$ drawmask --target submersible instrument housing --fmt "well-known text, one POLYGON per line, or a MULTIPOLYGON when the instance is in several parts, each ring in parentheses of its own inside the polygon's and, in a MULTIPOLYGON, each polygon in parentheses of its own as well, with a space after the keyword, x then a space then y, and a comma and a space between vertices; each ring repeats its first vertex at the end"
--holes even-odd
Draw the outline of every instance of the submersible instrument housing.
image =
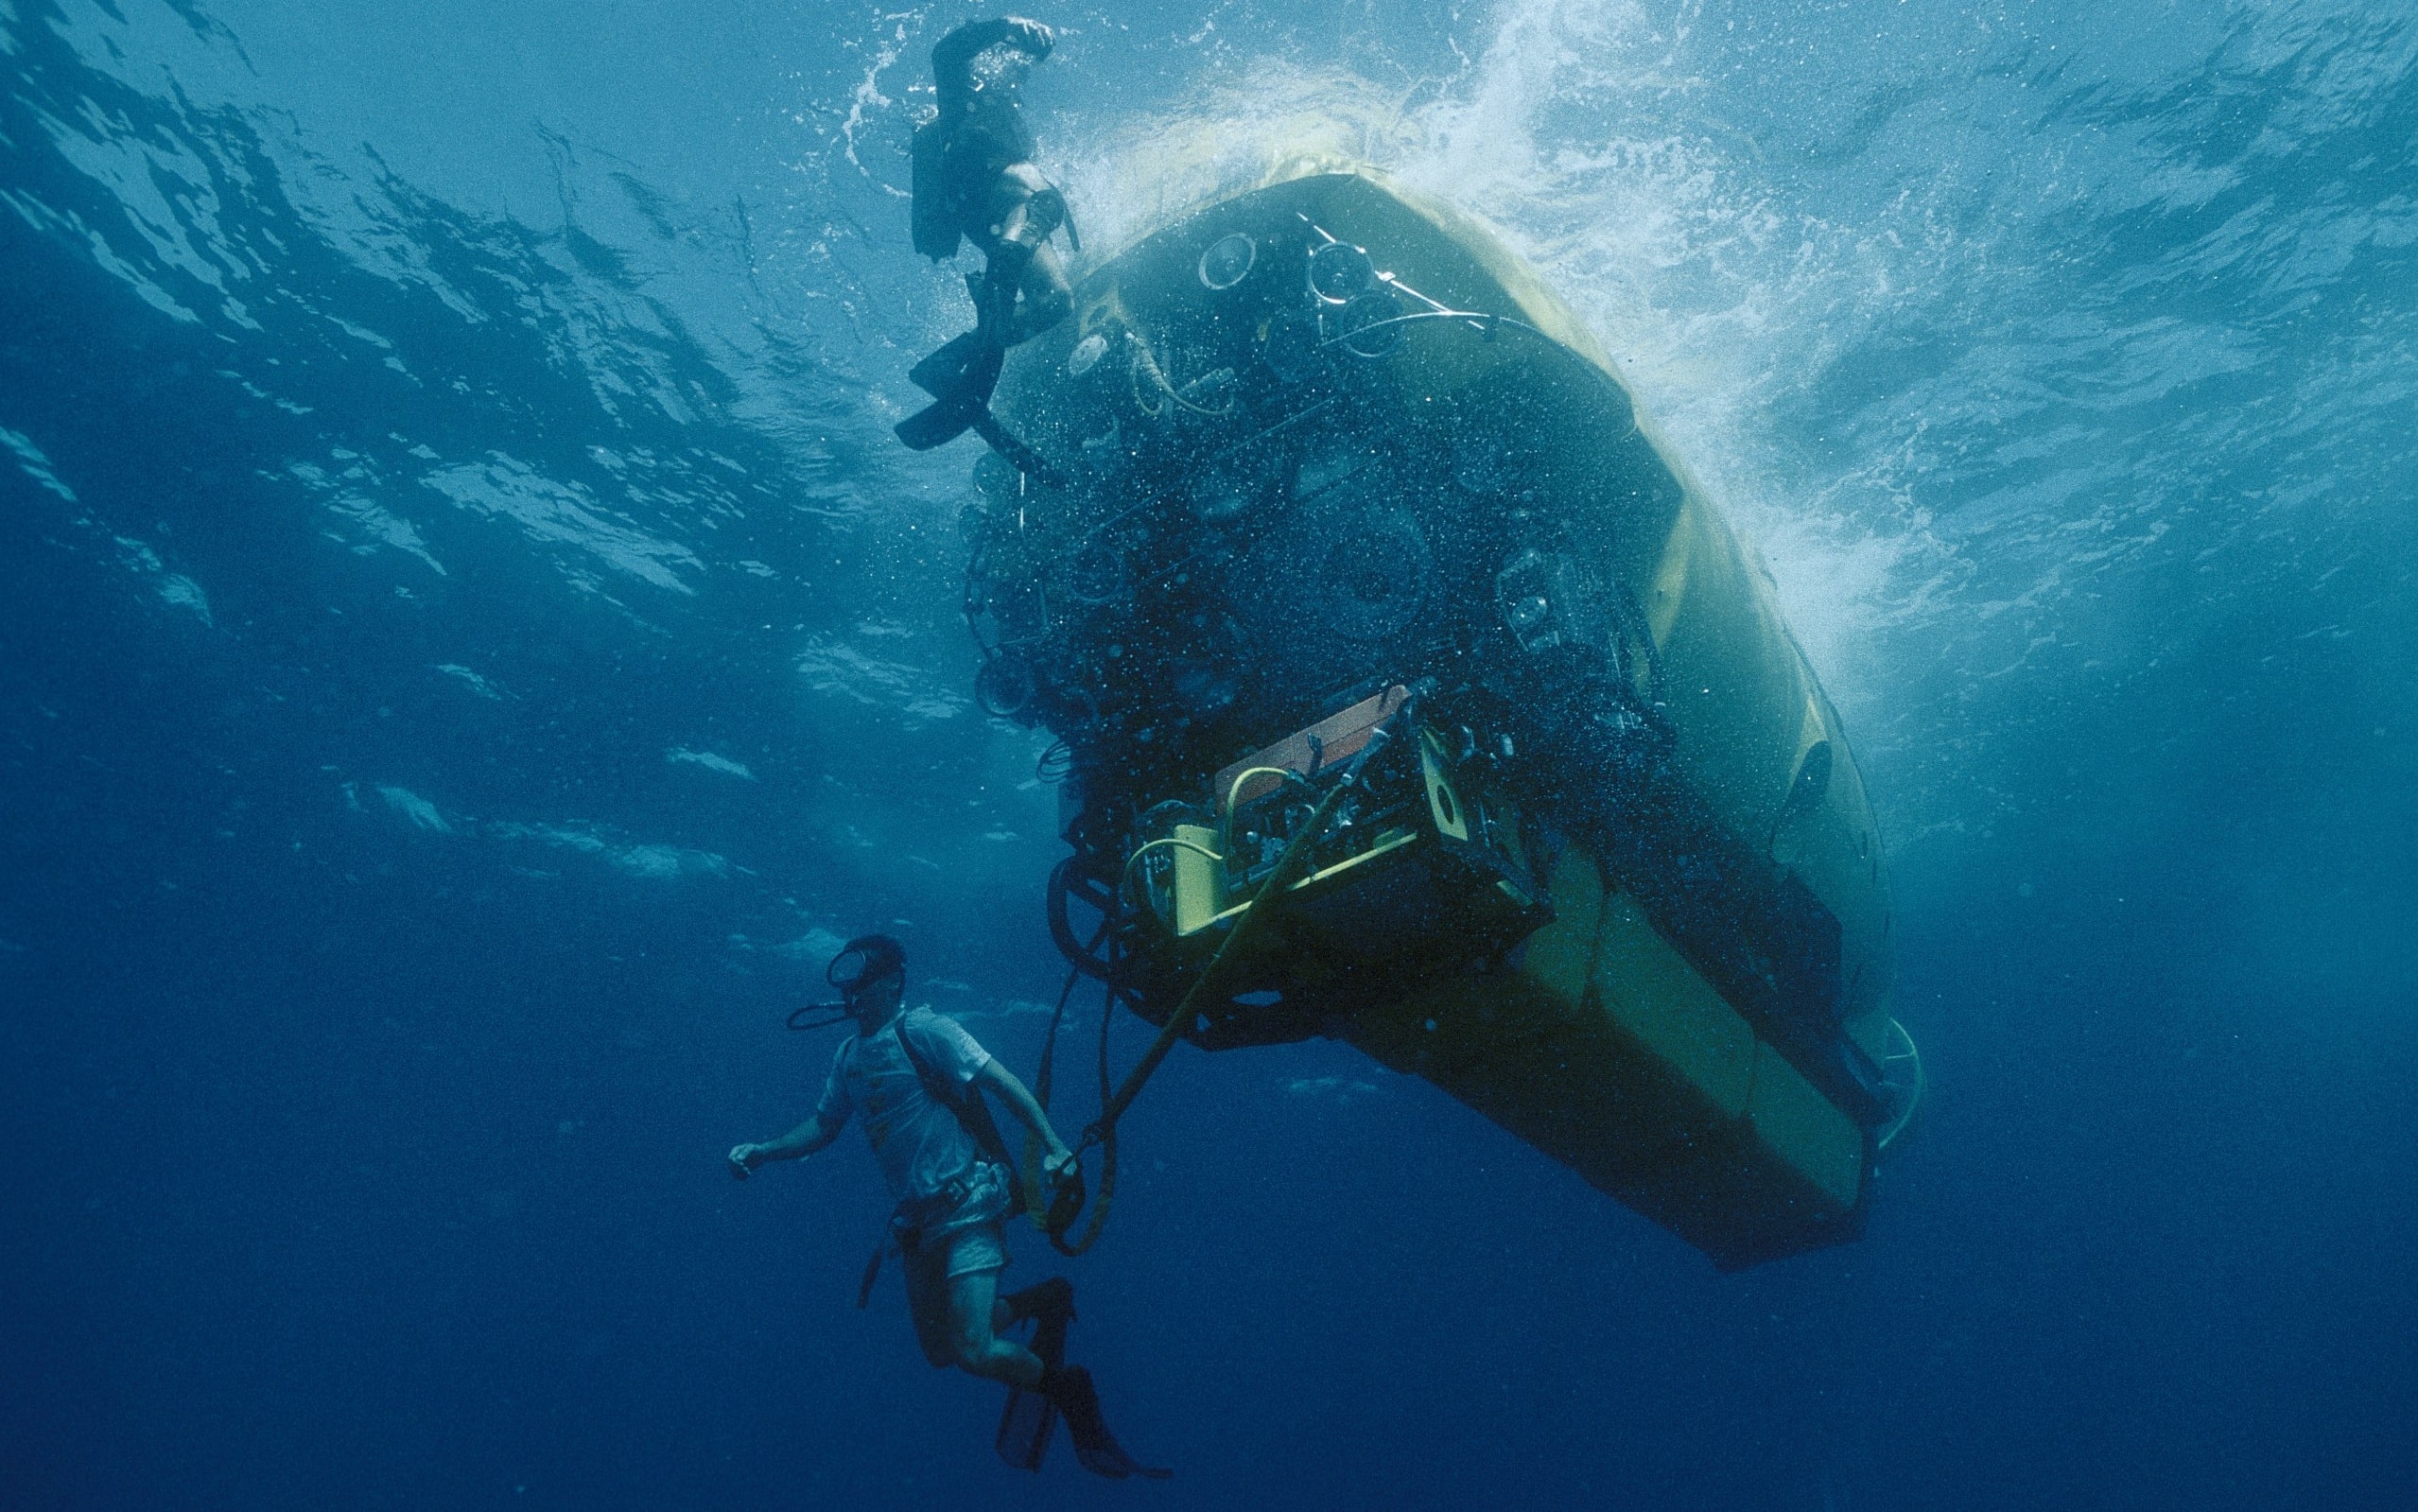
POLYGON ((1574 316, 1494 237, 1462 215, 1358 167, 1288 172, 1145 235, 1081 280, 1071 319, 1012 353, 995 412, 1021 447, 978 465, 965 609, 984 657, 976 694, 988 712, 1050 730, 1068 857, 1051 879, 1049 919, 1060 948, 1136 1012, 1211 1051, 1332 1034, 1440 1086, 1731 1268, 1847 1240, 1861 1230, 1874 1156, 1911 1113, 1910 1044, 1888 1016, 1890 915, 1879 840, 1853 757, 1758 567, 1636 411, 1609 362, 1574 316), (1202 994, 1192 990, 1281 857, 1295 857, 1267 919, 1202 994))

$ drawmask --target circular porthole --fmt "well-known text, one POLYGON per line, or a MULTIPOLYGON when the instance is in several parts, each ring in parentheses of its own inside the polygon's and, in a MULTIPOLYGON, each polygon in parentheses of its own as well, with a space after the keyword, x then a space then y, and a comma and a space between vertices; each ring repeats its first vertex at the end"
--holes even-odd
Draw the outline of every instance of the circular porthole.
POLYGON ((1400 310, 1391 293, 1382 288, 1370 288, 1353 297, 1339 313, 1344 346, 1357 356, 1370 359, 1389 356, 1400 344, 1401 327, 1394 322, 1400 310))
POLYGON ((1009 656, 1000 656, 988 661, 977 674, 974 685, 976 702, 985 712, 997 717, 1013 719, 1022 715, 1034 700, 1036 689, 1031 671, 1021 661, 1009 656))
POLYGON ((1212 242, 1202 253, 1197 266, 1197 274, 1202 285, 1213 291, 1222 291, 1234 287, 1249 274, 1256 261, 1256 243, 1246 233, 1233 232, 1212 242))
POLYGON ((1313 252, 1308 261, 1308 278, 1311 290, 1325 303, 1342 304, 1371 288, 1375 281, 1375 270, 1366 252, 1348 243, 1331 242, 1313 252))
POLYGON ((1067 370, 1070 375, 1079 377, 1089 372, 1107 352, 1108 342, 1105 335, 1095 332, 1085 337, 1074 345, 1067 360, 1067 370))

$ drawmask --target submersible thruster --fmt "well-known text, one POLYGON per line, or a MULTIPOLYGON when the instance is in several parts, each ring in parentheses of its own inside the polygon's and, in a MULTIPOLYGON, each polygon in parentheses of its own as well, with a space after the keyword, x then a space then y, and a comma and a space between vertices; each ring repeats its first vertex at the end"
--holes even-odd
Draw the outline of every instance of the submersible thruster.
POLYGON ((1079 281, 1072 318, 1010 355, 970 508, 966 612, 984 658, 976 691, 989 712, 1050 730, 1067 857, 1051 878, 1049 922, 1061 950, 1135 1013, 1211 1051, 1332 1035, 1444 1089, 1731 1268, 1852 1239, 1862 1227, 1876 1154, 1913 1111, 1913 1047, 1889 1016, 1891 921, 1880 841, 1851 749, 1756 565, 1635 408, 1606 356, 1572 313, 1497 239, 1462 214, 1355 165, 1304 165, 1144 235, 1079 281), (1263 889, 1267 914, 1206 973, 1263 889))

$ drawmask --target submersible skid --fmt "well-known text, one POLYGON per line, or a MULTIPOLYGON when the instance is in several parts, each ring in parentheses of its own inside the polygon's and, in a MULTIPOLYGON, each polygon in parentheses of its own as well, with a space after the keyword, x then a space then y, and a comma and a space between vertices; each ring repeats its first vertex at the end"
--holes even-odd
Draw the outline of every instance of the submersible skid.
POLYGON ((1212 1051, 1331 1034, 1444 1089, 1731 1268, 1854 1238, 1868 1208, 1875 1156, 1911 1114, 1920 1062, 1889 1013, 1891 917, 1880 840, 1853 756, 1760 569, 1635 407, 1606 356, 1572 313, 1495 237, 1461 213, 1356 165, 1302 164, 1139 238, 1079 281, 1071 318, 1010 355, 993 408, 1009 445, 977 465, 965 609, 984 658, 976 691, 987 711, 1049 730, 1068 857, 1050 880, 1050 926, 1062 951, 1139 1016, 1212 1051), (1203 981, 1261 891, 1268 910, 1203 981))

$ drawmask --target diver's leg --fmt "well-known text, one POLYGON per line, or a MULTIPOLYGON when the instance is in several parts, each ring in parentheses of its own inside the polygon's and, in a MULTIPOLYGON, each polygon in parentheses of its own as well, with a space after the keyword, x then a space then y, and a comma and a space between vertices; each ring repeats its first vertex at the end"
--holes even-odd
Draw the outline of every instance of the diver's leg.
POLYGON ((977 297, 979 329, 997 333, 1001 346, 1017 345, 1066 320, 1071 308, 1071 287, 1053 249, 1045 243, 1035 246, 1021 240, 1004 238, 993 243, 988 251, 984 278, 977 297))
POLYGON ((997 238, 985 243, 985 269, 976 297, 978 331, 1003 349, 1021 339, 1017 335, 1018 299, 1035 252, 1029 244, 1010 238, 997 238))
POLYGON ((1022 1345, 999 1337, 992 1323, 997 1298, 997 1270, 984 1270, 948 1277, 949 1309, 956 1364, 969 1373, 1015 1386, 1031 1387, 1039 1382, 1043 1372, 1042 1362, 1022 1345))
POLYGON ((1049 241, 1066 217, 1064 200, 1032 163, 1018 163, 1002 170, 989 191, 990 222, 977 239, 987 253, 985 318, 1000 322, 996 327, 1006 345, 1018 344, 1061 322, 1070 310, 1072 290, 1049 241))
POLYGON ((911 1316, 919 1347, 933 1368, 945 1368, 958 1362, 949 1289, 940 1256, 932 1252, 941 1246, 927 1244, 917 1252, 902 1253, 902 1268, 906 1283, 911 1316))
POLYGON ((1018 344, 1054 326, 1068 317, 1071 307, 1071 287, 1053 248, 1045 241, 1034 249, 1021 272, 1018 288, 1021 297, 1008 330, 1007 344, 1018 344))

